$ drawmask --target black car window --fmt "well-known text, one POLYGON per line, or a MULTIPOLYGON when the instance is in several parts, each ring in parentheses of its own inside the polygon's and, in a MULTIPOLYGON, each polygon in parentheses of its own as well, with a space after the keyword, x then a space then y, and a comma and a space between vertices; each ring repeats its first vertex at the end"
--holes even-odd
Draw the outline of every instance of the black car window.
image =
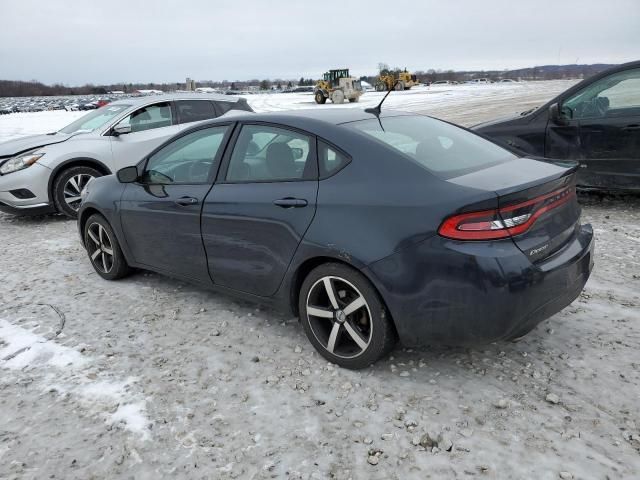
POLYGON ((350 159, 336 149, 324 142, 319 140, 318 143, 318 154, 320 170, 320 177, 323 178, 329 177, 339 170, 349 162, 350 159))
POLYGON ((207 100, 183 100, 175 102, 179 123, 186 123, 216 118, 216 113, 213 104, 207 100))
POLYGON ((220 116, 227 112, 231 110, 253 111, 244 99, 240 99, 236 102, 220 101, 215 102, 219 110, 220 116))
POLYGON ((570 119, 595 118, 608 116, 629 115, 640 115, 640 69, 636 68, 612 74, 594 82, 562 102, 562 115, 570 119))
POLYGON ((227 125, 199 130, 186 135, 165 146, 149 158, 142 181, 149 184, 197 184, 207 182, 216 162, 217 156, 227 130, 227 125))
POLYGON ((316 171, 315 159, 311 147, 311 137, 291 130, 261 125, 244 125, 238 137, 230 161, 226 177, 227 182, 251 182, 299 180, 311 178, 315 178, 316 171))
POLYGON ((481 170, 517 158, 514 154, 495 144, 463 129, 441 121, 424 116, 408 115, 358 121, 344 124, 349 128, 359 131, 393 149, 432 173, 442 178, 447 179, 481 170))
POLYGON ((132 133, 153 129, 171 126, 173 123, 171 108, 169 102, 163 102, 140 108, 118 123, 119 126, 123 126, 130 125, 132 133))

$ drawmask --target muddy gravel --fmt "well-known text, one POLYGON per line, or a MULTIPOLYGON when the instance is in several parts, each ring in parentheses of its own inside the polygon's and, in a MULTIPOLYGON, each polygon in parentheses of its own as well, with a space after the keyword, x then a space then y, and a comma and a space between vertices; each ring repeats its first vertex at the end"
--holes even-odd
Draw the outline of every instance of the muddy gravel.
POLYGON ((595 270, 584 291, 572 305, 540 325, 520 341, 467 348, 426 347, 417 349, 398 348, 371 368, 353 373, 328 364, 310 347, 297 320, 264 307, 246 303, 156 274, 141 272, 119 282, 106 282, 94 273, 79 242, 75 222, 59 217, 18 218, 0 215, 0 478, 146 478, 424 479, 428 478, 597 479, 638 478, 640 463, 640 197, 582 196, 583 220, 595 226, 596 246, 595 270))

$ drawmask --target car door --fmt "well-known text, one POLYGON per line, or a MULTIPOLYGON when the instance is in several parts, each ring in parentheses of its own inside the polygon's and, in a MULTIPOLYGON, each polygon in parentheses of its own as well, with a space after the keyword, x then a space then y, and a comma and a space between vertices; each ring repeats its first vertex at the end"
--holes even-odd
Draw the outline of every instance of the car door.
POLYGON ((315 214, 318 180, 315 138, 311 135, 285 127, 262 124, 244 124, 236 131, 233 150, 227 153, 216 182, 204 202, 202 216, 202 236, 208 260, 210 274, 215 284, 260 296, 271 296, 276 292, 299 245, 315 214))
POLYGON ((135 262, 171 274, 203 282, 210 282, 206 260, 200 232, 200 215, 203 201, 211 187, 224 147, 229 138, 230 124, 196 130, 181 136, 149 156, 139 180, 126 186, 120 201, 120 217, 127 244, 135 262))
POLYGON ((578 185, 590 187, 605 188, 640 189, 640 69, 636 68, 614 73, 589 85, 562 102, 560 109, 565 125, 550 126, 550 157, 575 159, 580 162, 581 166, 578 176, 578 185), (569 141, 564 142, 566 153, 554 147, 554 140, 559 132, 566 132, 569 141))
POLYGON ((118 135, 112 132, 110 136, 111 151, 115 167, 114 172, 123 167, 134 165, 169 138, 183 129, 184 125, 179 124, 174 117, 171 102, 164 101, 148 105, 140 108, 121 120, 116 126, 130 126, 130 133, 118 135))

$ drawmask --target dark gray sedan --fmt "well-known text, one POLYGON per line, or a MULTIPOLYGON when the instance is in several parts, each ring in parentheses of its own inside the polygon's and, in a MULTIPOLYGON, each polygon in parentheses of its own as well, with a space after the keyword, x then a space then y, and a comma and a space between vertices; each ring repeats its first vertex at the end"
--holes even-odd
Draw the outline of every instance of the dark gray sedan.
POLYGON ((240 114, 200 124, 180 133, 133 166, 92 181, 85 190, 77 224, 92 265, 102 278, 114 280, 125 276, 132 267, 153 270, 248 299, 284 307, 298 314, 310 342, 327 359, 346 368, 364 368, 388 352, 399 338, 405 345, 477 343, 519 337, 572 302, 584 287, 593 266, 593 235, 590 225, 580 225, 580 211, 575 194, 575 165, 562 166, 520 157, 466 130, 425 116, 391 112, 378 116, 354 108, 267 114, 240 114))

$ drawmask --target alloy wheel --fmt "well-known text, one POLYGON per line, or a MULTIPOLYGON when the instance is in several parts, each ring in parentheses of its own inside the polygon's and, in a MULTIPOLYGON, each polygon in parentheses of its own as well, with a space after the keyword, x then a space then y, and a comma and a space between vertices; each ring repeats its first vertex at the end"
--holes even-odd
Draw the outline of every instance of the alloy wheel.
POLYGON ((94 178, 92 175, 86 174, 77 174, 68 179, 64 187, 64 198, 69 207, 76 211, 79 209, 81 202, 81 192, 88 182, 94 178))
POLYGON ((318 341, 329 353, 342 358, 354 358, 359 356, 367 350, 372 339, 373 327, 370 310, 365 298, 362 294, 353 284, 342 278, 334 276, 325 276, 316 281, 309 291, 306 302, 306 313, 313 334, 318 341))
POLYGON ((105 228, 99 223, 92 223, 87 230, 87 249, 90 255, 90 257, 96 269, 105 274, 109 273, 112 269, 114 265, 114 260, 113 245, 105 228))

